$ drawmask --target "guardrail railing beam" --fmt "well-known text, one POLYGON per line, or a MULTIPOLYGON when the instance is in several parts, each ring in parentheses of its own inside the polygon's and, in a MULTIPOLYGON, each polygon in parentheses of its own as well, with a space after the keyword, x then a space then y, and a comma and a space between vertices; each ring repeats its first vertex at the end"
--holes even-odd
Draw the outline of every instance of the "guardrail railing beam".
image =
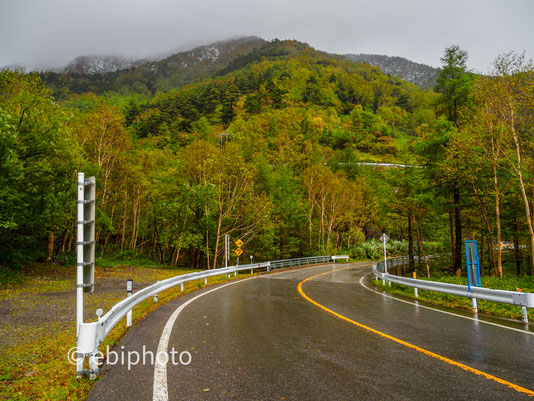
POLYGON ((180 291, 184 291, 184 283, 203 279, 206 285, 208 277, 223 275, 228 277, 233 272, 236 276, 239 271, 248 270, 263 269, 267 271, 276 268, 296 265, 306 265, 320 263, 326 263, 332 260, 331 256, 314 257, 290 259, 259 263, 232 266, 181 275, 157 282, 134 293, 129 294, 126 298, 116 304, 104 315, 98 315, 98 321, 89 323, 79 322, 78 327, 77 344, 79 367, 83 365, 84 358, 89 356, 90 377, 94 379, 98 372, 97 358, 98 348, 115 325, 139 303, 151 297, 157 302, 159 293, 180 284, 180 291))
MULTIPOLYGON (((465 285, 452 284, 420 279, 398 276, 384 272, 384 266, 383 262, 379 262, 371 268, 377 280, 381 279, 384 286, 386 281, 415 288, 415 296, 418 297, 417 289, 432 291, 467 297, 472 299, 472 304, 473 312, 478 313, 478 299, 486 300, 501 303, 516 305, 521 307, 522 319, 523 323, 528 323, 528 308, 534 308, 534 293, 528 293, 516 291, 510 291, 471 286, 471 288, 465 285)), ((406 260, 402 257, 402 261, 406 260)))

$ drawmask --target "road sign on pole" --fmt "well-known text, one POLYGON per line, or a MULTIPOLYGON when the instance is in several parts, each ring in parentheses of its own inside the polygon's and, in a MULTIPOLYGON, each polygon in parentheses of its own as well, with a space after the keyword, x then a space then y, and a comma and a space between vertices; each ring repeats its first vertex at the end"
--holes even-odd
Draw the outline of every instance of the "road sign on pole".
MULTIPOLYGON (((471 291, 471 286, 481 286, 480 281, 480 270, 478 254, 476 241, 471 241, 465 240, 465 248, 467 269, 468 283, 468 291, 471 291)), ((472 300, 472 306, 473 312, 478 313, 478 303, 477 299, 473 297, 472 300)))
POLYGON ((465 240, 465 248, 467 269, 468 283, 468 290, 470 291, 472 286, 480 287, 480 270, 478 254, 477 249, 477 241, 471 241, 465 240))
POLYGON ((235 241, 236 246, 237 244, 237 249, 234 251, 237 257, 237 261, 236 264, 239 265, 239 257, 243 252, 241 248, 241 246, 245 243, 240 239, 239 239, 235 241))

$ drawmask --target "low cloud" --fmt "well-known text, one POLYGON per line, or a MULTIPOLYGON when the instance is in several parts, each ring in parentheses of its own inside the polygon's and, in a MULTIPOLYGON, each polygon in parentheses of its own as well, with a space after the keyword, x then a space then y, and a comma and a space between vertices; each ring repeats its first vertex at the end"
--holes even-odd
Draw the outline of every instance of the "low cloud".
POLYGON ((54 0, 4 0, 0 17, 0 65, 19 63, 30 65, 64 65, 77 56, 89 54, 113 54, 129 56, 150 56, 237 36, 254 35, 265 38, 295 39, 309 43, 317 49, 338 53, 370 53, 400 56, 438 67, 444 48, 456 43, 469 52, 471 68, 485 72, 496 55, 510 50, 526 51, 529 56, 534 56, 534 25, 530 20, 534 12, 534 2, 527 0, 502 1, 492 0, 451 1, 438 3, 425 0, 385 0, 373 1, 333 0, 326 2, 298 0, 274 0, 267 2, 236 0, 221 1, 167 0, 94 0, 90 1, 54 0))

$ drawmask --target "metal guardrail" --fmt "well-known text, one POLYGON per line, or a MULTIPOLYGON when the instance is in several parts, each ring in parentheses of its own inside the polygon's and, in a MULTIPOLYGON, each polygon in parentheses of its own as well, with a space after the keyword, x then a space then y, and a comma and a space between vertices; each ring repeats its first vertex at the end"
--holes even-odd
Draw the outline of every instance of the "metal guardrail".
POLYGON ((86 372, 81 369, 84 357, 89 357, 90 370, 88 372, 93 379, 98 372, 98 366, 97 362, 98 348, 115 325, 137 305, 152 296, 156 301, 159 293, 180 284, 183 291, 183 284, 190 281, 199 280, 218 275, 231 274, 237 275, 238 271, 250 270, 251 274, 255 270, 264 269, 268 271, 280 268, 323 263, 327 263, 332 260, 331 256, 317 256, 313 257, 280 260, 267 262, 226 267, 181 275, 157 282, 132 294, 116 304, 103 316, 99 316, 98 321, 78 324, 77 349, 77 376, 79 377, 86 372))
MULTIPOLYGON (((373 266, 373 272, 376 278, 384 281, 391 282, 419 289, 432 291, 467 297, 473 299, 473 308, 476 313, 478 309, 476 300, 479 299, 521 306, 523 322, 528 323, 527 308, 534 308, 534 293, 529 293, 514 291, 499 290, 473 286, 469 289, 467 285, 461 285, 409 278, 390 274, 385 271, 384 261, 373 266)), ((395 266, 404 265, 408 263, 408 257, 404 256, 402 257, 387 259, 387 268, 395 266)))
POLYGON ((315 256, 317 257, 303 258, 289 259, 273 261, 270 262, 270 267, 275 269, 280 268, 297 266, 310 264, 325 263, 331 261, 331 256, 315 256))

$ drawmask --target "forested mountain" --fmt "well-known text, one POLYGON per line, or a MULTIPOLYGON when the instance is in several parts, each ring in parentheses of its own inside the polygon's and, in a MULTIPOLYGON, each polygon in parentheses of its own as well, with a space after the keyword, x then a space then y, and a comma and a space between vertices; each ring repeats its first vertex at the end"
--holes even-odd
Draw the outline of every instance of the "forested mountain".
POLYGON ((238 39, 218 42, 176 54, 161 60, 144 62, 138 65, 140 61, 124 60, 120 58, 86 57, 74 60, 72 65, 67 67, 63 73, 51 72, 44 72, 40 76, 54 91, 57 98, 66 98, 72 93, 78 94, 90 92, 100 94, 110 91, 120 92, 124 94, 135 93, 149 94, 158 91, 166 91, 207 77, 226 66, 236 58, 251 51, 265 43, 263 39, 255 37, 246 37, 238 39), (133 66, 125 68, 129 62, 133 66))
POLYGON ((340 57, 317 51, 305 44, 294 41, 273 41, 235 59, 223 69, 216 72, 212 78, 181 90, 159 95, 150 102, 142 104, 131 104, 127 110, 127 123, 135 127, 138 136, 158 135, 161 128, 184 132, 192 131, 194 124, 203 118, 211 122, 219 122, 226 126, 239 117, 247 124, 268 112, 272 124, 293 124, 296 119, 308 128, 299 127, 300 131, 312 130, 312 124, 320 124, 322 132, 326 126, 329 132, 319 138, 335 149, 344 147, 348 142, 365 152, 381 154, 394 159, 397 147, 391 136, 395 134, 414 134, 416 127, 423 123, 430 123, 433 117, 428 108, 432 96, 412 85, 397 78, 387 76, 377 68, 369 65, 352 63, 340 57), (343 116, 351 116, 351 123, 363 125, 351 133, 342 125, 343 116), (362 138, 356 145, 353 135, 365 132, 373 137, 362 138), (297 115, 284 117, 290 110, 297 115))
POLYGON ((118 56, 101 56, 95 55, 89 56, 81 56, 74 59, 64 68, 63 73, 82 74, 90 74, 114 72, 134 67, 147 62, 147 60, 130 58, 118 56))
POLYGON ((534 106, 523 86, 533 75, 528 68, 498 79, 468 74, 464 54, 454 46, 446 51, 444 73, 438 76, 437 94, 381 71, 378 67, 322 52, 300 42, 250 38, 192 50, 159 62, 116 73, 83 75, 86 84, 72 74, 42 75, 56 91, 47 89, 36 74, 5 71, 0 74, 0 126, 5 150, 0 155, 0 265, 13 266, 27 258, 68 254, 75 249, 75 171, 97 176, 97 252, 141 253, 164 263, 216 267, 222 264, 224 234, 244 240, 245 255, 261 260, 352 250, 354 246, 383 232, 417 245, 422 254, 429 241, 438 242, 442 252, 452 251, 457 269, 459 244, 467 237, 483 240, 487 270, 499 275, 500 262, 491 244, 504 238, 517 242, 534 239, 529 230, 533 175, 529 117, 534 106), (360 162, 398 162, 422 167, 384 170, 360 162), (516 119, 503 118, 502 98, 513 103, 516 119), (72 94, 97 84, 96 93, 72 94), (141 95, 131 89, 142 84, 141 95), (502 166, 506 159, 516 170, 502 166), (521 80, 505 81, 519 75, 521 80))
POLYGON ((432 89, 436 86, 436 80, 441 70, 424 64, 414 62, 401 57, 393 57, 384 55, 362 54, 346 54, 345 57, 350 60, 357 62, 362 62, 377 66, 386 73, 403 79, 413 83, 421 88, 432 89))
MULTIPOLYGON (((153 61, 115 56, 81 56, 72 61, 61 73, 53 72, 42 72, 43 79, 55 92, 57 97, 65 98, 71 93, 79 94, 89 92, 100 94, 110 91, 118 91, 125 94, 130 93, 152 94, 158 91, 166 92, 172 89, 218 74, 223 74, 253 60, 255 50, 267 44, 263 39, 255 37, 244 37, 238 39, 228 40, 197 47, 191 50, 178 53, 157 61, 153 61)), ((378 66, 387 74, 398 77, 413 83, 422 88, 429 89, 434 87, 439 69, 416 63, 400 57, 391 57, 377 55, 344 55, 349 60, 378 66)), ((331 55, 333 59, 339 56, 331 55)))

